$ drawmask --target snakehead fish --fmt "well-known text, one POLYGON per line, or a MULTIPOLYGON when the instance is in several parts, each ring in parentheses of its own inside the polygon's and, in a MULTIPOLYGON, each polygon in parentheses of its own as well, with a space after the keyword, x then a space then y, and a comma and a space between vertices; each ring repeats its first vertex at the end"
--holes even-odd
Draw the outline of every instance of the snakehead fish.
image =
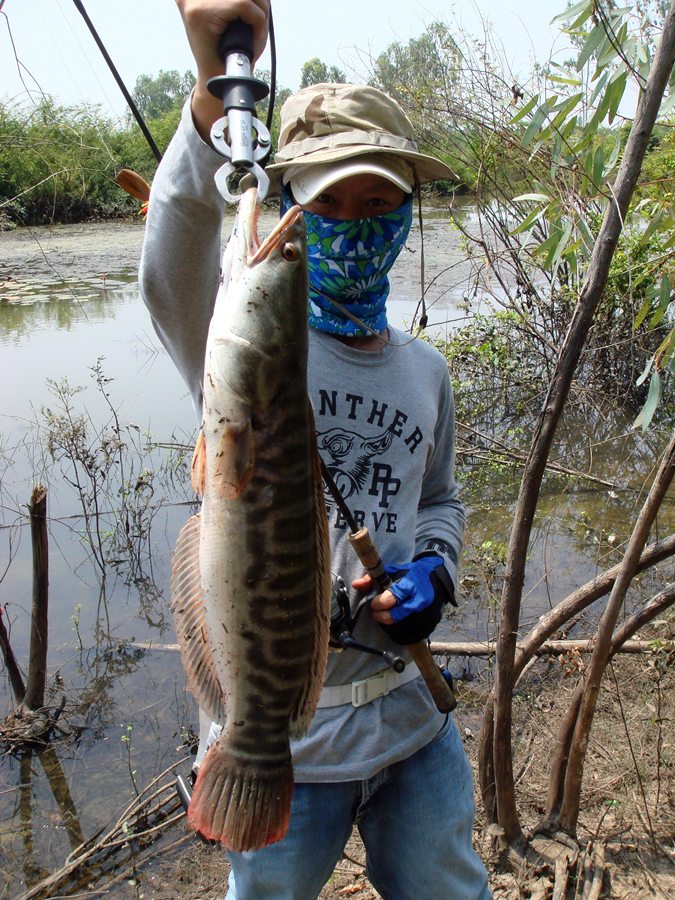
POLYGON ((173 557, 172 609, 189 688, 206 713, 225 726, 201 765, 187 817, 194 829, 236 851, 255 849, 280 839, 288 828, 293 780, 289 739, 303 734, 311 721, 322 686, 328 643, 330 592, 330 568, 326 520, 312 412, 307 393, 307 285, 304 219, 298 206, 290 210, 260 245, 257 236, 258 202, 254 187, 243 195, 234 230, 224 254, 221 281, 207 339, 203 387, 203 420, 192 463, 192 485, 203 498, 200 514, 192 517, 181 530, 173 557))

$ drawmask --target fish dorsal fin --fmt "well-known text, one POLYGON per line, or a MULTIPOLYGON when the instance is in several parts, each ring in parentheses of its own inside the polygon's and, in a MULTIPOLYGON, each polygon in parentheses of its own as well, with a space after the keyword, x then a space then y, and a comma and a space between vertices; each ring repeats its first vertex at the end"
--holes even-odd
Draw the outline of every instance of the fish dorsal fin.
POLYGON ((219 497, 227 499, 237 499, 244 491, 252 477, 254 462, 254 444, 251 418, 245 415, 240 421, 227 423, 224 427, 217 446, 213 471, 213 485, 219 497))
POLYGON ((171 609, 188 686, 196 701, 215 722, 223 723, 225 719, 222 690, 216 673, 208 637, 199 566, 200 515, 193 515, 184 525, 178 537, 172 560, 172 598, 171 609))
POLYGON ((328 649, 330 621, 331 570, 329 536, 318 448, 317 447, 313 411, 310 403, 310 433, 313 477, 316 554, 315 581, 314 595, 316 604, 314 648, 307 678, 304 684, 295 709, 291 717, 290 727, 291 737, 299 737, 306 733, 315 711, 323 685, 328 649))

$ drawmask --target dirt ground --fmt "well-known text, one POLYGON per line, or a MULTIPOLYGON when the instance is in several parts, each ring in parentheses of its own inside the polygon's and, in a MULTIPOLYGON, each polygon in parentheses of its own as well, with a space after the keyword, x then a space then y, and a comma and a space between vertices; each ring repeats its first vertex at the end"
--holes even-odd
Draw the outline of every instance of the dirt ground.
MULTIPOLYGON (((586 764, 578 835, 579 854, 566 891, 558 900, 586 900, 591 897, 624 900, 675 898, 675 735, 674 654, 660 653, 616 657, 604 680, 586 764), (584 872, 590 872, 591 850, 600 851, 602 862, 595 868, 602 879, 599 894, 583 888, 584 872)), ((558 726, 577 681, 573 672, 583 665, 583 659, 541 660, 515 695, 515 766, 518 788, 518 807, 524 832, 530 837, 544 814, 549 767, 558 726)), ((190 840, 177 851, 161 856, 121 886, 124 897, 148 900, 215 900, 225 894, 227 867, 222 850, 190 840)), ((490 871, 490 882, 495 900, 540 899, 553 897, 555 856, 568 851, 564 845, 539 837, 531 840, 528 858, 513 869, 493 845, 478 795, 474 843, 490 871)), ((352 896, 362 900, 380 898, 364 875, 364 850, 356 831, 320 898, 330 900, 352 896)), ((488 679, 458 685, 459 709, 456 717, 475 771, 480 720, 488 679)))

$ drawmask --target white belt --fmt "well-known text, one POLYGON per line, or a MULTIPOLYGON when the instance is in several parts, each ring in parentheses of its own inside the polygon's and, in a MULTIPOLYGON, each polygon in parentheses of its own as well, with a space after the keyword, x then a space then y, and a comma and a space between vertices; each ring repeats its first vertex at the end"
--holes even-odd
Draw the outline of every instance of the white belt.
POLYGON ((378 698, 386 695, 395 689, 411 681, 420 675, 419 669, 414 662, 408 662, 403 672, 398 673, 388 668, 367 678, 361 679, 348 684, 324 686, 316 708, 326 708, 350 704, 357 708, 367 704, 378 698))

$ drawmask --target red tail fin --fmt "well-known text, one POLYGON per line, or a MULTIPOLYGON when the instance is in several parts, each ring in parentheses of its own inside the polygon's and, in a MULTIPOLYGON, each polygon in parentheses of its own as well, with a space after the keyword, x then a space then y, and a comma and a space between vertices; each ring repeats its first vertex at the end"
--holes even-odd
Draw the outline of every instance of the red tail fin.
POLYGON ((222 736, 210 748, 200 769, 188 811, 188 821, 193 828, 209 839, 219 841, 228 848, 238 852, 258 849, 281 839, 288 830, 291 797, 293 788, 293 777, 290 755, 285 763, 273 768, 258 768, 254 765, 245 763, 231 755, 222 736))

